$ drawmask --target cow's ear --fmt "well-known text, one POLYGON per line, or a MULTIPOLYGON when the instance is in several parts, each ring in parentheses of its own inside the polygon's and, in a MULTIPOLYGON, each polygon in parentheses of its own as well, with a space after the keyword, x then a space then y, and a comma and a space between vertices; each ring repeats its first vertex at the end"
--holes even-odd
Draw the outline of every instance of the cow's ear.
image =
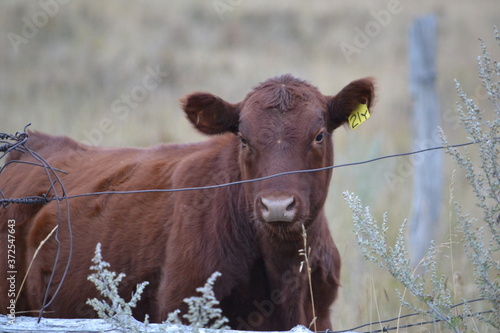
POLYGON ((206 134, 217 134, 227 132, 238 133, 239 117, 239 104, 232 104, 225 101, 218 97, 208 93, 199 92, 190 94, 181 99, 180 103, 182 108, 193 125, 200 131, 206 134))
POLYGON ((366 104, 369 110, 373 103, 375 92, 374 82, 373 78, 364 78, 351 82, 346 86, 335 96, 328 97, 328 111, 330 118, 329 130, 332 130, 347 122, 349 115, 361 104, 366 104))

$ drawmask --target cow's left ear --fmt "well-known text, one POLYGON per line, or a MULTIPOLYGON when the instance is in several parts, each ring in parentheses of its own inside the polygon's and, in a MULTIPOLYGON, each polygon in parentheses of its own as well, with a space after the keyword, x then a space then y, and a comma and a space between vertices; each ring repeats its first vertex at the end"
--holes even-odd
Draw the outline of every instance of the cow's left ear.
POLYGON ((363 78, 350 83, 341 90, 337 95, 328 97, 328 112, 330 116, 329 130, 333 131, 334 129, 347 122, 349 115, 361 104, 366 104, 370 110, 371 105, 372 106, 375 94, 374 82, 373 78, 363 78))
POLYGON ((227 132, 238 133, 239 117, 239 104, 232 104, 225 101, 218 97, 208 93, 199 92, 190 94, 183 98, 180 102, 182 108, 193 125, 200 131, 206 134, 217 134, 227 132))

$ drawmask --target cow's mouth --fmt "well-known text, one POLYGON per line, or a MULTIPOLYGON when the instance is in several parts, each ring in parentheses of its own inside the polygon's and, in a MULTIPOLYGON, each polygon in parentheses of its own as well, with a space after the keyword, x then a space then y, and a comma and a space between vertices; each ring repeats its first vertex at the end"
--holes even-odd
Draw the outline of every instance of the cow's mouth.
POLYGON ((288 221, 271 221, 269 222, 262 222, 264 223, 268 225, 268 226, 275 227, 285 228, 289 228, 293 227, 296 223, 288 221))
POLYGON ((291 222, 285 221, 277 221, 269 222, 261 221, 268 234, 272 235, 272 236, 282 240, 294 241, 302 237, 302 229, 301 227, 302 223, 298 221, 291 222))

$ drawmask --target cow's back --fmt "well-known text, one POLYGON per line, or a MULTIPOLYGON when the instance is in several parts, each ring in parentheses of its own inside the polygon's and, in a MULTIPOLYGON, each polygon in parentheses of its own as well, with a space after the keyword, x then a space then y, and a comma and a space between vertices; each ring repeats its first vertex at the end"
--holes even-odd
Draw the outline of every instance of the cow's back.
MULTIPOLYGON (((96 314, 84 304, 88 295, 98 296, 96 289, 87 279, 95 246, 100 241, 104 259, 111 263, 111 269, 127 274, 122 285, 124 295, 130 295, 138 281, 149 281, 150 283, 141 302, 139 316, 154 312, 145 305, 152 305, 150 291, 155 290, 164 258, 165 244, 168 238, 169 218, 173 211, 172 193, 140 193, 136 194, 102 194, 51 201, 46 204, 11 204, 5 209, 0 210, 1 221, 16 220, 17 289, 35 250, 59 222, 58 237, 61 241, 61 251, 50 295, 54 292, 56 284, 61 280, 69 258, 70 238, 69 228, 71 230, 73 249, 73 259, 69 267, 68 278, 61 289, 52 309, 61 317, 92 317, 96 314), (69 202, 69 219, 67 212, 67 202, 69 202), (78 295, 87 295, 80 300, 78 295)), ((52 169, 12 161, 17 160, 41 163, 25 152, 11 152, 9 158, 12 164, 7 167, 1 176, 1 187, 6 198, 18 198, 36 195, 50 198, 100 192, 163 189, 169 189, 175 186, 175 174, 179 173, 178 166, 200 151, 199 145, 161 145, 147 149, 129 148, 102 148, 83 145, 65 137, 55 137, 39 133, 31 133, 26 146, 45 159, 52 169), (50 192, 51 183, 55 184, 50 192)), ((46 287, 56 258, 57 247, 54 234, 42 248, 34 261, 21 297, 16 307, 17 311, 40 309, 46 287)), ((2 222, 2 243, 7 241, 7 225, 2 222)))

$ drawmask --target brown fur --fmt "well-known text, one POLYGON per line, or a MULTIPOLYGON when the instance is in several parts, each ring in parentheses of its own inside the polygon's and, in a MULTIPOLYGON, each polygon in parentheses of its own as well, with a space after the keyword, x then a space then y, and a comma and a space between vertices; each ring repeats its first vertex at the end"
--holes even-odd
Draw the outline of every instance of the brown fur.
MULTIPOLYGON (((153 321, 163 321, 168 313, 178 308, 185 309, 182 299, 196 294, 195 288, 202 285, 215 270, 223 273, 215 285, 215 293, 233 328, 259 330, 287 330, 298 324, 308 325, 313 318, 306 274, 298 272, 302 258, 297 253, 302 247, 301 224, 306 225, 312 271, 313 287, 318 329, 331 328, 329 309, 337 294, 340 272, 340 258, 329 231, 323 210, 332 171, 289 175, 241 185, 177 193, 106 194, 69 199, 73 246, 73 255, 69 271, 59 293, 44 314, 54 317, 94 317, 95 313, 84 303, 88 298, 99 297, 95 287, 87 279, 96 243, 102 243, 102 254, 113 270, 127 274, 119 291, 128 300, 137 282, 150 282, 134 314, 138 319, 149 313, 153 321), (268 223, 263 221, 262 198, 284 197, 293 197, 294 218, 291 222, 268 223)), ((56 137, 36 132, 29 134, 28 146, 42 156, 54 167, 69 172, 60 175, 69 195, 114 190, 167 189, 212 185, 265 176, 286 171, 323 167, 333 164, 332 131, 346 121, 353 108, 360 102, 371 104, 374 94, 372 80, 364 79, 352 82, 336 96, 325 96, 308 83, 287 75, 271 79, 254 88, 241 103, 232 104, 208 93, 194 93, 184 98, 181 104, 190 121, 202 132, 215 135, 205 142, 183 145, 159 145, 148 149, 87 147, 65 137, 56 137)), ((7 219, 16 219, 17 289, 37 246, 58 222, 56 201, 45 205, 10 205, 0 211, 1 280, 6 280, 7 219)), ((53 235, 36 258, 17 306, 17 311, 40 309, 54 262, 57 245, 53 235)), ((49 185, 43 168, 22 164, 10 164, 0 177, 0 188, 8 198, 44 194, 49 185)), ((62 219, 59 231, 62 249, 51 290, 52 295, 68 259, 69 228, 64 218, 68 206, 61 200, 62 219)), ((2 282, 0 304, 3 313, 8 304, 6 287, 2 282)), ((28 154, 12 152, 8 159, 32 160, 28 154)), ((59 196, 63 190, 56 186, 59 196)))

